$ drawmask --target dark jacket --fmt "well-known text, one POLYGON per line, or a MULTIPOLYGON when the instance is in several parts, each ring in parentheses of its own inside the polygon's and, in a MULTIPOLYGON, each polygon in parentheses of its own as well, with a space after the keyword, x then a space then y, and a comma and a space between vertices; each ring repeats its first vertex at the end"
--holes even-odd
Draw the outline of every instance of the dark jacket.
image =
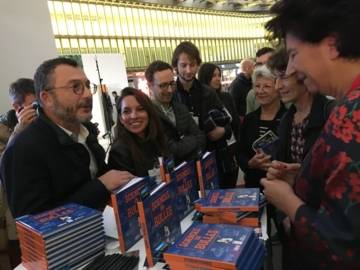
POLYGON ((135 135, 129 134, 129 136, 133 136, 134 140, 138 147, 141 152, 142 157, 144 158, 145 164, 141 164, 136 160, 133 159, 130 147, 128 143, 124 141, 120 138, 117 139, 112 146, 109 154, 108 165, 110 169, 124 170, 129 172, 138 177, 143 177, 148 175, 148 171, 154 168, 158 163, 158 157, 162 155, 154 143, 147 140, 143 140, 135 135))
POLYGON ((203 84, 199 81, 195 79, 193 82, 192 88, 188 91, 190 92, 185 91, 181 83, 178 78, 177 82, 177 86, 174 98, 177 101, 185 105, 188 109, 192 115, 199 118, 199 127, 206 134, 211 131, 204 128, 204 123, 208 116, 209 111, 213 109, 218 109, 220 110, 223 106, 221 102, 213 89, 203 84))
POLYGON ((248 93, 252 88, 252 80, 251 78, 247 78, 244 73, 240 73, 233 81, 230 85, 229 88, 230 93, 234 99, 234 102, 239 115, 241 116, 245 116, 246 114, 246 98, 248 93))
POLYGON ((222 103, 229 112, 232 118, 231 125, 232 131, 234 134, 236 140, 238 140, 239 134, 240 123, 239 119, 239 115, 236 108, 234 101, 232 97, 229 93, 224 92, 220 92, 219 91, 218 96, 222 103))
MULTIPOLYGON (((9 144, 3 155, 0 167, 0 174, 6 190, 10 208, 15 218, 22 215, 35 213, 51 209, 69 202, 74 202, 94 208, 103 208, 109 198, 109 193, 103 184, 97 179, 91 179, 89 167, 90 159, 87 149, 81 144, 74 141, 59 127, 52 122, 41 112, 39 117, 26 129, 15 137, 9 144)), ((94 155, 98 168, 98 175, 102 175, 107 169, 105 162, 105 152, 99 144, 95 135, 90 133, 87 139, 86 144, 94 155)))
POLYGON ((180 102, 173 101, 171 104, 175 117, 176 121, 176 125, 174 125, 161 109, 155 104, 155 106, 163 127, 168 139, 168 145, 170 153, 173 155, 176 165, 186 160, 194 160, 198 158, 199 154, 203 152, 205 148, 206 143, 206 139, 204 133, 199 129, 185 105, 178 103, 180 102))
MULTIPOLYGON (((309 116, 309 121, 306 127, 303 135, 305 140, 303 155, 303 159, 311 148, 319 136, 328 117, 331 111, 336 105, 336 100, 331 100, 321 95, 315 95, 314 98, 309 116)), ((278 130, 279 140, 280 138, 278 150, 276 155, 276 159, 285 162, 290 163, 294 162, 291 158, 291 153, 290 149, 291 137, 292 124, 294 116, 296 112, 296 107, 292 104, 281 120, 278 130)))
MULTIPOLYGON (((251 187, 260 187, 259 180, 266 175, 266 172, 258 169, 252 169, 248 167, 248 161, 255 155, 255 151, 251 148, 254 141, 260 137, 259 128, 260 125, 261 107, 256 110, 250 113, 245 116, 244 121, 240 129, 239 144, 239 164, 241 168, 244 173, 244 177, 246 186, 251 187)), ((271 122, 269 127, 276 135, 280 121, 286 110, 285 106, 281 104, 281 106, 275 117, 271 122)))

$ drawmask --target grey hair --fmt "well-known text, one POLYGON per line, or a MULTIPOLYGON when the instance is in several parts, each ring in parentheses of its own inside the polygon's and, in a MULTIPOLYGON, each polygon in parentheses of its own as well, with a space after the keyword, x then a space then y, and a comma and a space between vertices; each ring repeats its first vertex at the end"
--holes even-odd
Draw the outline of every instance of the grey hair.
POLYGON ((266 65, 260 65, 255 68, 253 73, 252 76, 252 80, 254 84, 257 79, 259 77, 261 77, 275 80, 276 78, 276 77, 266 65))

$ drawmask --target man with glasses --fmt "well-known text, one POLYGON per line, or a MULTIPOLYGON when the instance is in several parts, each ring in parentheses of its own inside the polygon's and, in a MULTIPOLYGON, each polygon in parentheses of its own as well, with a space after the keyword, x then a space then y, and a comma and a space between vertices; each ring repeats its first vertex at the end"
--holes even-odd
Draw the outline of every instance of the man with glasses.
POLYGON ((145 72, 145 76, 147 80, 148 86, 151 92, 153 101, 156 107, 157 111, 169 140, 169 151, 174 155, 175 163, 180 163, 185 160, 197 159, 199 152, 203 151, 205 147, 205 136, 199 129, 185 105, 177 102, 172 98, 175 90, 176 84, 172 67, 169 64, 162 61, 155 61, 150 64, 145 72))
POLYGON ((57 58, 46 61, 39 66, 34 76, 36 96, 40 105, 38 118, 26 129, 11 141, 3 155, 0 167, 0 175, 5 186, 10 208, 14 217, 44 211, 70 202, 74 202, 94 208, 102 209, 106 204, 109 198, 110 191, 127 183, 133 176, 127 172, 113 170, 108 171, 105 162, 105 153, 103 149, 98 143, 95 133, 89 123, 92 116, 92 96, 95 92, 85 74, 75 61, 64 58, 57 58))

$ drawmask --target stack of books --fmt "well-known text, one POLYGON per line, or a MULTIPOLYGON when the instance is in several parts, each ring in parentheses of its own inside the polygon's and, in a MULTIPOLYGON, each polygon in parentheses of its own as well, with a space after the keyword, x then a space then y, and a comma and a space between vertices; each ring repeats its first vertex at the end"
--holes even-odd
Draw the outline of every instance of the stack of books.
POLYGON ((262 206, 265 206, 265 198, 259 194, 259 188, 238 188, 234 189, 224 189, 210 190, 205 198, 202 198, 195 202, 195 209, 203 214, 202 219, 204 223, 215 224, 233 224, 257 228, 260 227, 260 219, 262 206))
POLYGON ((98 256, 105 253, 105 237, 101 212, 78 204, 71 203, 45 212, 33 215, 26 215, 16 219, 16 223, 20 244, 23 265, 29 270, 56 269, 76 269, 88 263, 98 256))
POLYGON ((256 270, 261 268, 265 254, 265 248, 263 243, 255 234, 253 229, 235 225, 215 224, 194 223, 169 249, 164 252, 164 257, 166 262, 172 270, 178 270, 176 269, 187 270, 199 269, 206 270, 218 270, 227 269, 238 270, 242 269, 251 270, 256 270))

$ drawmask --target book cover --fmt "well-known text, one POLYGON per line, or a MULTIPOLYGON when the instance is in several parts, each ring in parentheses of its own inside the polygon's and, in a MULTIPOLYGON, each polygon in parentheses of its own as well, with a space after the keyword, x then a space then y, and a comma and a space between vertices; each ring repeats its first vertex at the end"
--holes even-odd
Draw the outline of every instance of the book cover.
POLYGON ((171 181, 170 183, 162 183, 150 193, 148 197, 142 199, 142 201, 138 202, 139 216, 145 244, 147 266, 151 267, 159 261, 162 261, 162 254, 165 249, 174 242, 176 238, 180 236, 181 232, 180 224, 180 220, 176 212, 174 200, 176 195, 175 181, 171 181))
POLYGON ((171 177, 171 174, 174 169, 175 165, 175 162, 173 158, 171 157, 166 157, 168 158, 163 157, 159 157, 158 159, 159 163, 160 176, 161 180, 165 182, 169 182, 171 177))
POLYGON ((121 252, 123 253, 141 239, 140 226, 138 220, 139 215, 138 212, 137 203, 140 199, 140 193, 144 186, 151 182, 153 180, 149 177, 145 177, 143 178, 136 178, 132 179, 129 183, 122 188, 116 191, 111 194, 111 199, 114 212, 115 216, 116 225, 118 233, 119 247, 121 252))
POLYGON ((270 155, 274 158, 277 148, 278 148, 279 140, 278 136, 273 132, 273 131, 269 130, 268 131, 256 140, 253 142, 252 147, 255 152, 260 149, 261 150, 266 154, 270 155))
POLYGON ((204 262, 213 267, 216 267, 224 269, 237 269, 239 265, 244 263, 248 254, 252 252, 248 247, 251 245, 252 241, 255 241, 255 234, 253 229, 234 225, 194 223, 164 254, 165 260, 171 264, 172 262, 197 263, 204 262))
POLYGON ((185 162, 176 167, 171 174, 171 180, 176 182, 176 209, 178 213, 180 220, 186 216, 192 211, 194 207, 194 203, 199 197, 196 182, 195 161, 191 161, 189 162, 185 162))
POLYGON ((200 189, 201 197, 205 197, 208 189, 209 190, 220 188, 219 187, 219 182, 217 166, 215 152, 206 152, 201 159, 196 163, 199 185, 200 189))
POLYGON ((243 211, 241 212, 250 211, 259 211, 259 188, 236 188, 234 189, 220 189, 210 190, 205 198, 196 202, 196 209, 203 213, 213 212, 228 211, 243 211))
POLYGON ((44 239, 51 237, 56 234, 91 219, 95 217, 101 217, 101 212, 75 203, 71 203, 60 207, 34 215, 27 215, 20 217, 16 219, 16 223, 23 227, 36 233, 40 235, 44 239))

